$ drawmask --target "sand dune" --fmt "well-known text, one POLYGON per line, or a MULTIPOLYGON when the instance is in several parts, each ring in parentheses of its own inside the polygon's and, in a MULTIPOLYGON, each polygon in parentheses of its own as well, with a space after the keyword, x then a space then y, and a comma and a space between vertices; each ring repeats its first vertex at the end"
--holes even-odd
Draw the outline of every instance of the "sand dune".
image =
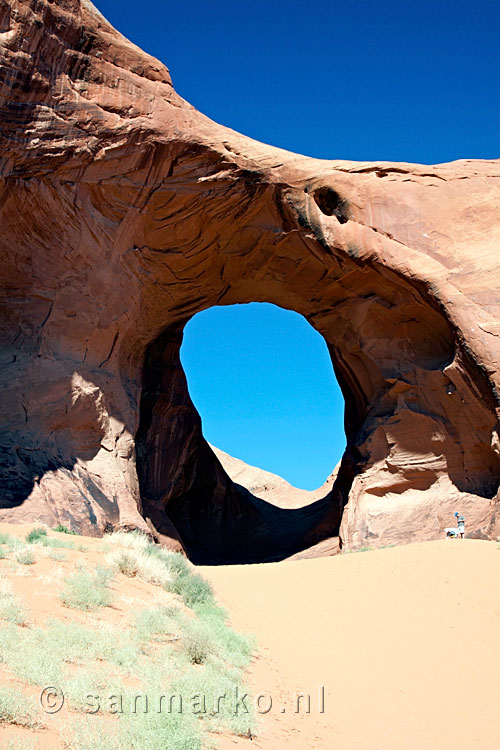
MULTIPOLYGON (((327 558, 263 565, 204 568, 203 573, 210 579, 222 604, 228 609, 234 626, 257 635, 261 648, 250 677, 255 692, 269 694, 275 702, 271 711, 260 716, 260 733, 251 746, 258 748, 296 748, 385 750, 498 748, 500 741, 498 718, 500 665, 498 642, 500 631, 500 552, 494 542, 447 540, 327 558), (294 697, 297 691, 311 694, 311 713, 294 713, 294 697), (325 686, 325 713, 320 713, 318 689, 325 686)), ((268 697, 261 701, 262 710, 268 709, 268 697)), ((228 740, 227 747, 235 747, 239 740, 228 740)))

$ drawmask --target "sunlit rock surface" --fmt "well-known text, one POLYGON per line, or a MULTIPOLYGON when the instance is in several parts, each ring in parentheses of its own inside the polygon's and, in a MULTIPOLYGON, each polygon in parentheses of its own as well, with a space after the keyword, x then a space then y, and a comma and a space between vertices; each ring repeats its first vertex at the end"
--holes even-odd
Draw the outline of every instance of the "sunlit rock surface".
POLYGON ((258 143, 207 119, 175 93, 167 68, 115 32, 88 0, 0 0, 0 199, 2 266, 2 404, 0 521, 67 522, 82 533, 98 535, 111 526, 147 528, 162 542, 185 549, 195 562, 245 562, 286 557, 308 549, 329 554, 341 543, 348 548, 437 538, 458 509, 466 516, 468 534, 491 538, 499 535, 498 492, 500 472, 499 408, 500 298, 500 161, 461 161, 437 166, 316 160, 258 143), (346 402, 347 450, 334 481, 308 505, 298 508, 293 495, 262 499, 231 479, 202 435, 199 416, 191 402, 179 357, 183 328, 191 316, 212 305, 266 301, 300 312, 326 339, 346 402))

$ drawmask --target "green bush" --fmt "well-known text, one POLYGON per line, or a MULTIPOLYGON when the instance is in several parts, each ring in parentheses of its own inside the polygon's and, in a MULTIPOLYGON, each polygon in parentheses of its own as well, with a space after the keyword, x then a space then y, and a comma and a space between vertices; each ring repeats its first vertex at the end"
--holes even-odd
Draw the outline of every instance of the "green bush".
POLYGON ((89 704, 92 705, 89 696, 102 695, 123 694, 125 687, 116 680, 110 680, 109 673, 109 665, 105 664, 94 664, 90 667, 82 666, 75 672, 74 670, 70 675, 63 676, 61 686, 66 702, 75 710, 79 712, 88 713, 89 708, 89 704))
POLYGON ((41 527, 37 527, 30 531, 27 535, 25 541, 29 544, 40 543, 45 544, 47 537, 47 532, 45 528, 41 527))
POLYGON ((11 540, 10 534, 0 533, 0 545, 9 544, 11 540))
POLYGON ((186 559, 182 554, 165 549, 155 544, 150 543, 145 549, 145 552, 150 556, 162 561, 163 563, 175 576, 186 575, 190 573, 191 569, 186 559))
POLYGON ((76 531, 69 529, 65 525, 59 524, 52 530, 55 532, 67 534, 72 535, 76 535, 76 531))
POLYGON ((177 577, 170 588, 171 591, 181 596, 187 606, 191 607, 205 603, 211 602, 214 598, 212 589, 209 583, 203 577, 196 573, 188 572, 177 577))
POLYGON ((106 569, 98 568, 92 573, 88 572, 85 568, 80 567, 77 573, 65 579, 65 586, 60 596, 62 602, 66 607, 88 611, 103 607, 109 606, 111 602, 111 594, 108 587, 109 577, 109 573, 106 569))

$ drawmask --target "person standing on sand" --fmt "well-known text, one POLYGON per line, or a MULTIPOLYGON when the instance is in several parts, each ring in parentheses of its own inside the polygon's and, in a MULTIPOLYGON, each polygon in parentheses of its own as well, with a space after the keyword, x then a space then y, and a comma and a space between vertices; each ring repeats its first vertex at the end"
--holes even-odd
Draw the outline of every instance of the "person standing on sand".
POLYGON ((463 515, 455 512, 455 516, 457 520, 458 534, 459 538, 464 538, 465 534, 465 520, 463 515))

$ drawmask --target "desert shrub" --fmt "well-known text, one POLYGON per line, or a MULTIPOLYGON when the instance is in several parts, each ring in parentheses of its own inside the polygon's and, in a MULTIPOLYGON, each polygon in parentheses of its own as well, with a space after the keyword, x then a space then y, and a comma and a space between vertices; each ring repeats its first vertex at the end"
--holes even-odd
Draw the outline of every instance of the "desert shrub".
POLYGON ((203 604, 195 609, 195 618, 179 611, 177 618, 177 631, 180 635, 180 647, 192 663, 204 663, 210 658, 211 663, 217 663, 222 671, 235 668, 241 670, 247 667, 251 659, 255 645, 252 639, 233 630, 227 623, 225 612, 215 604, 203 604))
POLYGON ((136 557, 124 550, 119 552, 116 556, 115 561, 116 567, 118 568, 119 572, 128 577, 133 577, 137 576, 139 568, 136 557))
POLYGON ((162 561, 166 566, 175 576, 186 575, 190 573, 191 569, 185 557, 180 553, 165 549, 155 544, 151 544, 145 548, 145 553, 162 561))
POLYGON ((133 546, 124 550, 119 548, 113 551, 106 556, 106 560, 112 567, 129 576, 135 576, 148 583, 165 587, 169 587, 172 582, 173 578, 172 574, 168 568, 162 560, 146 553, 144 548, 139 547, 135 548, 133 546))
POLYGON ((90 667, 80 667, 77 671, 62 677, 61 688, 68 705, 77 711, 87 713, 91 710, 92 702, 91 697, 115 694, 123 694, 124 688, 117 680, 109 679, 109 666, 95 664, 90 667))
POLYGON ((55 537, 47 537, 45 542, 45 546, 54 549, 75 549, 78 547, 73 540, 67 539, 63 539, 55 537))
MULTIPOLYGON (((113 687, 127 698, 120 680, 131 675, 138 684, 132 693, 158 697, 160 687, 169 695, 178 691, 189 702, 197 693, 206 697, 208 714, 195 716, 189 710, 183 714, 153 711, 117 716, 111 733, 107 720, 83 721, 72 738, 65 736, 67 750, 129 750, 158 750, 200 750, 207 745, 207 731, 230 731, 247 736, 253 726, 253 716, 243 712, 236 716, 222 705, 217 713, 211 710, 222 692, 232 696, 235 689, 245 692, 241 682, 242 671, 252 654, 252 643, 229 628, 224 611, 217 606, 210 586, 181 555, 152 545, 144 534, 120 534, 117 541, 109 542, 107 561, 124 575, 134 575, 178 594, 191 611, 181 605, 159 606, 138 613, 133 628, 119 629, 102 622, 91 628, 74 622, 53 621, 44 627, 18 628, 13 618, 1 628, 0 659, 11 671, 29 683, 43 686, 49 684, 60 685, 73 711, 84 712, 89 709, 88 695, 111 695, 113 687)), ((110 603, 109 583, 114 571, 102 566, 90 571, 79 564, 74 574, 65 579, 61 600, 67 606, 90 612, 110 603)), ((10 594, 7 580, 0 577, 0 593, 10 594)), ((44 551, 48 557, 55 553, 50 548, 44 551)))
POLYGON ((68 558, 66 556, 63 552, 56 550, 58 549, 51 549, 48 551, 48 555, 52 560, 57 561, 64 561, 68 558))
POLYGON ((200 750, 208 745, 202 741, 202 724, 189 712, 182 713, 169 713, 162 706, 162 711, 152 710, 142 714, 139 708, 137 715, 128 711, 119 717, 113 728, 113 732, 109 732, 109 723, 96 721, 80 720, 73 723, 71 740, 67 744, 68 750, 125 750, 159 750, 200 750))
POLYGON ((32 702, 28 701, 24 695, 19 690, 2 688, 0 690, 0 723, 4 723, 26 727, 34 729, 39 727, 40 723, 32 702))
POLYGON ((32 547, 23 546, 16 549, 14 553, 15 560, 22 565, 31 565, 35 563, 35 557, 32 547))
MULTIPOLYGON (((97 582, 101 585, 109 585, 109 584, 113 578, 113 570, 110 568, 102 565, 98 565, 95 570, 95 575, 97 582)), ((85 570, 85 568, 82 564, 78 565, 78 569, 85 570)))
POLYGON ((215 731, 227 729, 239 735, 247 737, 253 735, 255 728, 255 719, 251 697, 242 683, 240 674, 236 671, 222 671, 210 662, 200 667, 186 670, 172 682, 171 693, 181 695, 188 699, 192 696, 201 696, 207 712, 203 714, 203 722, 208 730, 215 731), (244 702, 236 708, 235 695, 241 698, 248 694, 244 702), (223 695, 227 696, 224 700, 220 700, 223 695))
POLYGON ((4 620, 19 626, 23 626, 27 625, 29 620, 27 611, 18 598, 12 594, 8 595, 0 596, 0 619, 4 620))
POLYGON ((141 654, 141 648, 142 642, 138 634, 132 629, 123 630, 101 622, 97 628, 89 628, 74 622, 51 621, 42 632, 41 636, 46 650, 55 653, 60 660, 69 663, 79 665, 87 665, 92 661, 107 662, 128 670, 135 665, 141 654))
POLYGON ((94 610, 100 607, 110 606, 111 600, 111 594, 108 587, 109 579, 109 573, 104 569, 97 568, 92 574, 81 566, 75 574, 65 579, 65 586, 60 596, 61 601, 65 606, 76 609, 87 610, 94 610))
POLYGON ((151 543, 150 538, 142 532, 138 531, 127 532, 125 531, 117 531, 106 535, 105 538, 106 543, 134 550, 145 550, 151 543))
POLYGON ((5 542, 9 549, 14 550, 22 548, 26 546, 25 541, 21 540, 14 536, 6 535, 6 542, 5 542))
POLYGON ((148 641, 156 639, 161 636, 160 641, 167 637, 172 641, 179 638, 179 613, 177 607, 170 607, 160 606, 150 610, 142 610, 136 615, 135 626, 136 630, 142 641, 148 641))
POLYGON ((47 532, 45 528, 41 527, 38 527, 33 529, 27 534, 26 539, 26 544, 31 544, 40 543, 45 544, 47 537, 47 532))
POLYGON ((206 604, 198 605, 195 609, 198 619, 199 627, 205 629, 210 636, 213 646, 213 653, 228 664, 243 669, 248 666, 255 648, 255 640, 236 631, 228 625, 226 613, 214 603, 206 604))
POLYGON ((195 622, 189 629, 187 633, 182 639, 182 644, 191 664, 202 664, 206 662, 210 654, 213 652, 214 644, 209 632, 205 628, 197 626, 195 622))
POLYGON ((2 750, 39 750, 40 746, 37 741, 35 746, 35 740, 29 740, 16 738, 8 741, 7 744, 2 747, 2 750))
POLYGON ((26 611, 22 606, 20 600, 14 595, 10 581, 4 577, 0 577, 0 619, 10 622, 16 625, 25 625, 27 621, 27 615, 26 611))
POLYGON ((75 531, 70 529, 66 526, 61 524, 59 524, 52 530, 55 532, 62 533, 70 535, 76 535, 75 531))
POLYGON ((213 591, 208 581, 198 574, 191 572, 188 568, 188 572, 177 576, 170 589, 174 593, 180 595, 186 604, 190 607, 213 601, 213 591))
POLYGON ((2 546, 0 546, 0 559, 6 559, 7 557, 6 552, 4 550, 2 546))
POLYGON ((0 545, 6 545, 10 543, 11 539, 10 535, 5 533, 0 533, 0 545))
POLYGON ((59 685, 61 678, 60 650, 61 644, 49 649, 45 631, 37 627, 21 628, 9 623, 1 629, 0 648, 0 662, 4 664, 17 675, 28 683, 42 686, 51 685, 59 685))
MULTIPOLYGON (((135 673, 138 662, 142 654, 141 650, 142 642, 138 634, 132 629, 119 629, 103 622, 96 628, 89 628, 74 622, 64 622, 56 620, 49 622, 42 628, 37 626, 21 629, 9 624, 1 629, 0 646, 0 662, 5 664, 16 674, 30 683, 43 686, 52 684, 64 688, 68 683, 77 695, 78 684, 83 685, 83 680, 77 681, 74 666, 78 666, 78 673, 87 668, 91 671, 100 670, 99 679, 102 684, 105 675, 111 672, 110 665, 116 666, 126 674, 135 673)), ((89 679, 88 684, 89 691, 95 684, 89 679)))
POLYGON ((107 561, 125 575, 136 576, 147 582, 163 586, 168 590, 181 596, 185 603, 191 607, 213 600, 213 593, 209 583, 199 575, 193 572, 189 564, 182 554, 164 549, 151 542, 147 536, 140 532, 132 532, 128 533, 119 531, 106 536, 106 542, 128 550, 114 551, 107 556, 107 561))

